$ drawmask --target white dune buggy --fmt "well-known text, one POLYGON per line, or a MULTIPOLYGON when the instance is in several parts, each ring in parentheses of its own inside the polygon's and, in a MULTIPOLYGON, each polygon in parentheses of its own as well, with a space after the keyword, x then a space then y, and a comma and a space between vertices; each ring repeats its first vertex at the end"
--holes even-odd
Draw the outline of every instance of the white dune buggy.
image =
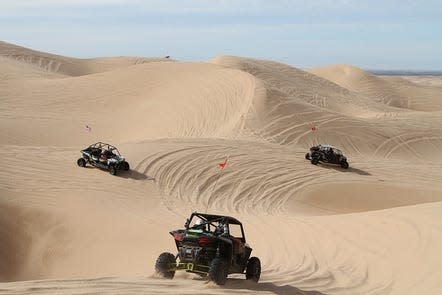
POLYGON ((81 150, 82 157, 77 160, 77 165, 81 167, 85 167, 88 163, 93 166, 102 169, 108 170, 110 174, 115 175, 117 174, 117 171, 122 170, 127 171, 130 169, 129 164, 124 157, 122 157, 117 148, 109 144, 101 142, 96 143, 91 145, 85 149, 81 150))

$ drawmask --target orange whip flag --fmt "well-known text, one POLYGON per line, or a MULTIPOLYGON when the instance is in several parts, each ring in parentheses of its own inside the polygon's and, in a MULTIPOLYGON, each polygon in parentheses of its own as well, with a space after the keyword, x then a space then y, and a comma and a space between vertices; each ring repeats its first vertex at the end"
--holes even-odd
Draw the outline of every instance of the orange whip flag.
POLYGON ((205 212, 207 212, 208 207, 210 203, 212 196, 218 181, 222 173, 221 173, 224 168, 226 167, 229 156, 227 156, 225 160, 222 162, 217 164, 220 169, 218 173, 218 175, 214 184, 213 189, 212 187, 212 192, 210 193, 208 203, 207 201, 205 212))
POLYGON ((227 157, 224 161, 224 162, 219 163, 218 165, 221 170, 223 170, 227 164, 227 159, 228 161, 227 157))

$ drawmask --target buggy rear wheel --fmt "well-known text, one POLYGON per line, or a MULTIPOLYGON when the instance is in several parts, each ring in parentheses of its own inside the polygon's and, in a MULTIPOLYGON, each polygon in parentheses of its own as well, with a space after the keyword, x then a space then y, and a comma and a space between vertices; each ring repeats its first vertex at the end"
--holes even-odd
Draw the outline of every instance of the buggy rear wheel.
POLYGON ((246 280, 251 280, 255 282, 258 282, 260 278, 261 270, 261 264, 259 258, 255 257, 251 257, 248 261, 246 269, 246 280))
POLYGON ((77 161, 77 165, 80 167, 85 167, 86 165, 86 160, 83 158, 79 158, 77 161))
POLYGON ((340 166, 345 169, 348 169, 349 167, 349 165, 347 161, 341 161, 340 166))
POLYGON ((117 173, 117 168, 115 166, 111 165, 108 169, 109 169, 109 173, 113 175, 116 175, 117 173))
POLYGON ((218 258, 214 258, 210 264, 209 272, 208 274, 209 280, 213 281, 214 282, 218 285, 225 285, 227 279, 228 273, 228 266, 226 262, 221 258, 217 257, 218 258))
POLYGON ((319 162, 319 158, 313 157, 311 158, 311 162, 313 165, 317 165, 319 162))
POLYGON ((171 253, 167 252, 163 252, 165 253, 160 254, 156 261, 155 266, 156 273, 160 275, 161 277, 169 279, 173 279, 173 278, 175 274, 176 261, 175 256, 171 253))

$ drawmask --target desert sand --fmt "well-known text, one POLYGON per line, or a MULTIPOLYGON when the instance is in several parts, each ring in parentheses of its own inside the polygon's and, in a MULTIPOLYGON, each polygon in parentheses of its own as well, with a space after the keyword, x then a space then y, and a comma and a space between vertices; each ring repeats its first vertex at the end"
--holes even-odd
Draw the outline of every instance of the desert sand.
POLYGON ((50 54, 0 42, 0 145, 2 158, 0 180, 0 294, 367 294, 442 294, 442 77, 380 77, 349 65, 339 65, 303 70, 276 62, 222 55, 205 62, 185 62, 159 58, 128 57, 77 59, 50 54), (262 262, 262 274, 260 283, 246 282, 242 276, 232 275, 225 286, 220 287, 190 274, 178 273, 174 280, 160 279, 154 273, 155 258, 163 251, 176 251, 169 231, 181 227, 191 211, 204 211, 207 205, 209 212, 234 216, 243 222, 248 242, 262 262), (114 176, 102 170, 77 168, 80 150, 99 140, 116 145, 131 165, 131 172, 114 176), (329 143, 341 148, 349 159, 350 168, 346 170, 327 165, 313 166, 303 158, 309 147, 320 143, 329 143), (230 161, 221 173, 217 165, 228 156, 230 161))

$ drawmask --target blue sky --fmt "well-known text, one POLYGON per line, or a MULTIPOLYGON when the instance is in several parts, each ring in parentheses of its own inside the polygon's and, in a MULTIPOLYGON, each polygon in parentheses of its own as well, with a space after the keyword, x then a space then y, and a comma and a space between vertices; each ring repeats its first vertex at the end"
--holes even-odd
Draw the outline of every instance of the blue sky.
POLYGON ((276 60, 301 68, 340 63, 345 63, 370 69, 442 70, 442 1, 374 0, 369 1, 325 0, 181 0, 0 0, 0 40, 48 52, 77 57, 116 56, 163 56, 168 55, 181 60, 204 61, 218 55, 234 55, 276 60))

